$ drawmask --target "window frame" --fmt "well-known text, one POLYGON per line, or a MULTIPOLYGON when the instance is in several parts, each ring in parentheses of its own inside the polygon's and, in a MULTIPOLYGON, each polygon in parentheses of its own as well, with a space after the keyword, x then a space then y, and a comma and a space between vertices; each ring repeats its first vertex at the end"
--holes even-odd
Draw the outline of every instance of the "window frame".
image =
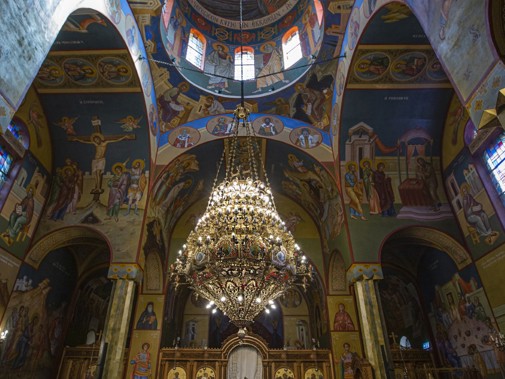
POLYGON ((254 80, 256 78, 255 67, 255 57, 254 48, 247 46, 242 46, 236 48, 234 52, 234 79, 240 81, 254 80), (244 56, 248 56, 247 62, 242 60, 244 56), (243 73, 241 68, 243 67, 243 73))
POLYGON ((303 58, 303 53, 302 49, 301 44, 300 34, 297 26, 294 26, 284 34, 282 38, 282 42, 283 60, 284 69, 288 69, 293 66, 303 58), (297 40, 294 44, 291 42, 295 37, 295 35, 297 40), (297 54, 293 56, 294 52, 297 54))
POLYGON ((191 28, 187 45, 185 59, 191 64, 199 69, 203 71, 204 70, 205 58, 204 60, 207 44, 205 36, 200 32, 197 29, 191 28), (197 51, 199 46, 196 46, 196 41, 201 44, 201 51, 197 51))

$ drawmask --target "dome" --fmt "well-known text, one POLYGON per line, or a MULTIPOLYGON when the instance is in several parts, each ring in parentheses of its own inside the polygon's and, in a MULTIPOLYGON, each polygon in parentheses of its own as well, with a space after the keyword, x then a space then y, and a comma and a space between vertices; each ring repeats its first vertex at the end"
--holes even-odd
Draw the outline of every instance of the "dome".
POLYGON ((260 97, 283 89, 295 82, 307 72, 318 53, 322 42, 324 29, 322 7, 319 0, 300 1, 294 0, 280 0, 274 3, 263 0, 243 0, 243 14, 242 31, 240 25, 240 2, 232 2, 225 0, 181 0, 177 2, 167 2, 163 8, 160 23, 160 32, 164 47, 173 64, 184 78, 197 87, 210 93, 220 93, 229 97, 239 97, 241 92, 241 78, 244 78, 244 93, 249 98, 260 97))

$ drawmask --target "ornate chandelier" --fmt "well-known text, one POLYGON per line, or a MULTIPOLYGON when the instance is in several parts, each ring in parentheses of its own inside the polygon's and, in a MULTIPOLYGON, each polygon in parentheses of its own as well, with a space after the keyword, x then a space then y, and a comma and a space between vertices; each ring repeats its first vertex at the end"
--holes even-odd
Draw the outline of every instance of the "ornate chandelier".
POLYGON ((307 286, 312 271, 312 267, 279 216, 275 207, 271 190, 265 173, 263 173, 265 181, 261 181, 259 168, 263 170, 260 150, 248 119, 249 113, 242 102, 234 112, 234 133, 223 153, 206 210, 180 251, 171 271, 177 286, 182 283, 188 284, 195 293, 209 301, 208 308, 219 309, 239 328, 239 337, 243 337, 247 325, 251 324, 256 316, 264 310, 275 307, 274 300, 289 289, 296 285, 307 286), (224 159, 226 167, 224 180, 217 185, 219 172, 224 159), (238 138, 239 129, 246 131, 239 134, 245 137, 238 138))

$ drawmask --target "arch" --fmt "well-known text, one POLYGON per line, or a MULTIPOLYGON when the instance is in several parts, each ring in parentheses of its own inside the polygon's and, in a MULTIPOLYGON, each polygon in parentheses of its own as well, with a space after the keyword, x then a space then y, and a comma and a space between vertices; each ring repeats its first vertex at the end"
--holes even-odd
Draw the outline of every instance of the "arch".
POLYGON ((227 359, 229 358, 231 352, 238 346, 248 345, 254 347, 260 354, 263 360, 264 359, 268 358, 268 346, 267 342, 262 339, 255 336, 246 335, 242 340, 237 335, 233 335, 223 342, 222 351, 223 356, 227 359))
POLYGON ((252 345, 240 344, 232 350, 228 356, 227 375, 228 379, 234 378, 255 379, 262 379, 264 374, 263 361, 260 351, 252 345))
POLYGON ((302 58, 302 51, 300 38, 299 31, 297 26, 294 26, 284 34, 282 38, 282 47, 283 53, 284 69, 288 69, 292 66, 302 58))
POLYGON ((449 255, 456 265, 459 270, 469 264, 472 260, 470 255, 462 245, 452 237, 436 229, 428 227, 415 226, 403 229, 396 232, 387 238, 380 251, 379 256, 379 261, 382 261, 382 256, 385 244, 404 245, 408 245, 417 244, 435 248, 449 255))
POLYGON ((207 41, 204 35, 195 28, 191 28, 186 52, 186 60, 198 68, 203 70, 204 66, 204 61, 203 57, 205 56, 207 44, 207 41))
POLYGON ((106 236, 94 229, 83 226, 71 226, 56 230, 50 233, 46 234, 43 238, 36 242, 28 252, 25 261, 37 269, 47 254, 56 249, 77 244, 84 244, 93 245, 97 247, 103 247, 107 246, 110 256, 110 261, 112 261, 112 252, 111 245, 106 236))

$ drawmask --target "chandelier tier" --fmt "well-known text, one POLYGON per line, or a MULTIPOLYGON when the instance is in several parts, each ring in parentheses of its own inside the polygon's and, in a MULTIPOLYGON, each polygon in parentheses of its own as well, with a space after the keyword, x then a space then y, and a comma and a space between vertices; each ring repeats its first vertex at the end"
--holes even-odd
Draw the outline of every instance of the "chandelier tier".
POLYGON ((261 155, 248 118, 249 113, 243 105, 239 105, 234 113, 234 134, 222 156, 220 166, 226 157, 225 179, 217 185, 219 169, 213 187, 206 210, 180 251, 172 270, 176 284, 187 283, 194 292, 209 301, 208 307, 221 310, 238 328, 243 328, 253 322, 254 318, 264 310, 275 307, 274 300, 296 285, 306 286, 311 275, 312 267, 277 213, 268 180, 264 174, 265 181, 260 180, 261 155), (245 138, 238 138, 240 125, 245 131, 245 138))

